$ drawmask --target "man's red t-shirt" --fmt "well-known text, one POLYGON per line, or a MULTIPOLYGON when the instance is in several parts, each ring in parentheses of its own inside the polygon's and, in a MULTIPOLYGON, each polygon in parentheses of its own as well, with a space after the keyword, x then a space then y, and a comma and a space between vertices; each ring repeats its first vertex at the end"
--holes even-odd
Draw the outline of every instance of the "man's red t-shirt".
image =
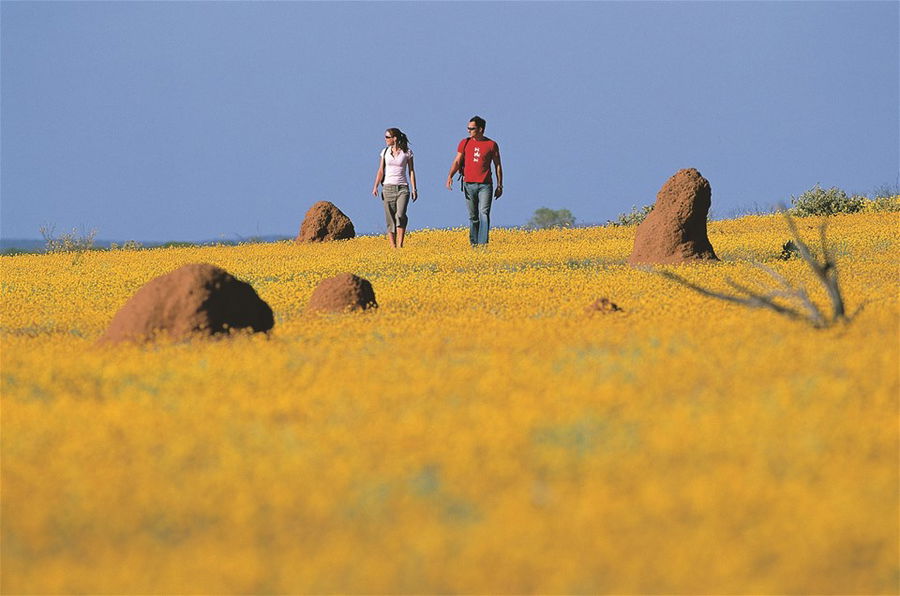
POLYGON ((482 142, 474 139, 463 139, 458 146, 458 153, 464 153, 463 175, 465 182, 481 183, 492 182, 490 165, 499 149, 497 143, 486 137, 482 142))

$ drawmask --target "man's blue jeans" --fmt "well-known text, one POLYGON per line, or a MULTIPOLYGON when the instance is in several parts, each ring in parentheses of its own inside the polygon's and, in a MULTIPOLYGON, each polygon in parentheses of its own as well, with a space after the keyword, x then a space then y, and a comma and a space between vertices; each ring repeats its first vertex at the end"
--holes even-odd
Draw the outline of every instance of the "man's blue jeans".
POLYGON ((490 223, 490 212, 493 194, 493 182, 481 183, 475 183, 465 182, 465 193, 470 223, 470 242, 473 246, 488 243, 490 223))

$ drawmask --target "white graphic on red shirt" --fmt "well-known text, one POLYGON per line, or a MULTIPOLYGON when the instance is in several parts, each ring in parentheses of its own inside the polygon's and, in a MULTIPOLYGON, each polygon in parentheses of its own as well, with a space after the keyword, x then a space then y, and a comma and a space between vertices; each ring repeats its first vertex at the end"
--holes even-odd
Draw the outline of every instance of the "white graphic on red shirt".
POLYGON ((473 161, 475 162, 479 162, 481 156, 480 153, 480 148, 476 146, 474 149, 474 157, 473 161))

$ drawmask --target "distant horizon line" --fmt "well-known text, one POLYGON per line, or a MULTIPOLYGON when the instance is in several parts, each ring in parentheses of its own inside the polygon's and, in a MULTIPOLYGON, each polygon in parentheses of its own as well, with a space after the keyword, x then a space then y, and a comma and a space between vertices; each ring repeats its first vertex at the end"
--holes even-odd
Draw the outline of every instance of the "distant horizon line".
MULTIPOLYGON (((157 245, 175 242, 182 242, 196 244, 204 244, 220 242, 238 243, 251 241, 257 239, 271 241, 287 240, 296 238, 297 234, 254 234, 245 236, 234 233, 233 237, 220 237, 197 240, 170 239, 164 240, 151 240, 98 238, 94 240, 94 245, 107 245, 113 243, 120 244, 126 242, 137 242, 143 244, 157 245)), ((8 243, 21 242, 46 244, 46 240, 40 237, 8 236, 0 235, 0 248, 9 248, 8 243)), ((463 225, 442 227, 429 227, 410 230, 410 234, 418 231, 433 230, 446 231, 467 227, 463 225)), ((609 222, 576 222, 573 228, 603 226, 609 222)), ((380 236, 386 233, 379 231, 358 232, 355 237, 380 236)), ((522 229, 528 226, 523 224, 511 226, 492 226, 493 229, 522 229)))

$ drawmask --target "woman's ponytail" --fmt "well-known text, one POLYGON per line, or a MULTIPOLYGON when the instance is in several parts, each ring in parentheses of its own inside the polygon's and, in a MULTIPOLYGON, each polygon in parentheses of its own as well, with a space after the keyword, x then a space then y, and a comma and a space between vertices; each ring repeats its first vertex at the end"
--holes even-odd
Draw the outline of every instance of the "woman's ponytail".
POLYGON ((386 130, 396 139, 396 145, 399 149, 405 153, 409 151, 409 141, 407 135, 398 128, 390 128, 386 130))
POLYGON ((399 148, 405 153, 409 151, 409 141, 407 135, 401 131, 398 130, 399 134, 397 139, 399 148))

